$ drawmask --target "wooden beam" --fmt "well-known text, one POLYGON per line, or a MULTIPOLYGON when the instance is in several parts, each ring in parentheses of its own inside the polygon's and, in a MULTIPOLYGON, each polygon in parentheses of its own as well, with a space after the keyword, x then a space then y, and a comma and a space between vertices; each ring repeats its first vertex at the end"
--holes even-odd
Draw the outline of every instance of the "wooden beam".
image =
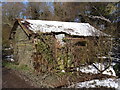
POLYGON ((26 28, 23 24, 22 26, 22 24, 19 19, 18 22, 20 26, 27 36, 29 37, 31 34, 26 28))

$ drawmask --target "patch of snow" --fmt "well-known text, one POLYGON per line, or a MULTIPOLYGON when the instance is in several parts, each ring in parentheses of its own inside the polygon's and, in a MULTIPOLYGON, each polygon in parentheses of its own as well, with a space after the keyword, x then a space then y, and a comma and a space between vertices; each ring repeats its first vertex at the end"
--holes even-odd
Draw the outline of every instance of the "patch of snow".
MULTIPOLYGON (((87 36, 96 36, 105 35, 106 37, 106 34, 98 30, 92 26, 88 23, 83 23, 69 22, 52 21, 38 20, 25 20, 30 23, 28 26, 28 28, 36 33, 38 31, 45 33, 47 32, 51 33, 52 32, 62 32, 66 33, 70 35, 87 36)), ((21 21, 22 23, 24 22, 22 21, 21 21)))
POLYGON ((118 58, 113 58, 113 60, 120 61, 120 57, 118 58))
POLYGON ((14 62, 14 59, 11 58, 10 60, 13 62, 14 62))
POLYGON ((63 72, 65 72, 65 70, 60 71, 63 72))
POLYGON ((26 21, 21 21, 21 23, 24 23, 26 21))
POLYGON ((14 62, 14 59, 12 58, 7 58, 8 61, 14 62))
POLYGON ((7 55, 9 56, 4 56, 7 58, 13 58, 13 55, 7 55))
POLYGON ((113 62, 112 61, 111 65, 114 66, 117 64, 113 62))
POLYGON ((76 68, 77 71, 79 71, 79 68, 76 68))
POLYGON ((80 67, 80 71, 86 73, 91 73, 95 74, 99 73, 97 69, 96 71, 96 68, 91 65, 86 66, 80 67))
POLYGON ((7 59, 5 60, 9 61, 14 62, 13 55, 9 55, 4 57, 7 59))
POLYGON ((3 50, 11 50, 13 48, 6 48, 3 50))
POLYGON ((62 46, 64 45, 63 37, 64 39, 65 35, 63 34, 58 34, 60 35, 55 35, 55 37, 62 46))
POLYGON ((98 57, 98 58, 102 58, 105 59, 110 57, 103 56, 102 57, 98 57))
POLYGON ((112 66, 110 66, 107 70, 102 73, 108 75, 116 76, 116 74, 112 66))
MULTIPOLYGON (((86 66, 80 67, 80 71, 86 73, 98 74, 99 72, 93 65, 90 65, 86 66)), ((112 66, 111 65, 108 69, 103 72, 103 74, 109 75, 116 76, 116 74, 112 66)), ((105 66, 103 64, 99 63, 94 63, 95 66, 100 70, 104 70, 105 68, 105 66)))
POLYGON ((120 90, 120 78, 117 79, 118 83, 118 87, 117 90, 120 90))
POLYGON ((103 86, 101 87, 114 88, 118 88, 118 83, 117 79, 108 78, 110 79, 100 80, 96 79, 94 80, 82 82, 76 84, 75 87, 78 88, 93 88, 99 87, 103 86))

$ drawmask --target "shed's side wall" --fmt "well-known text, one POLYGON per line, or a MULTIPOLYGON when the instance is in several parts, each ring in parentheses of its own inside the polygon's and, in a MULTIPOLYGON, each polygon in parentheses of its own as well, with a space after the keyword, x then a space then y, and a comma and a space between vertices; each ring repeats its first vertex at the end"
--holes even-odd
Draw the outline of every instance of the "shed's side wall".
POLYGON ((31 67, 32 67, 32 63, 33 59, 32 61, 33 57, 32 59, 32 54, 34 50, 34 43, 33 45, 32 40, 29 40, 29 39, 22 29, 19 27, 18 27, 16 31, 15 37, 13 43, 14 41, 14 56, 15 60, 20 64, 18 65, 27 65, 31 67))

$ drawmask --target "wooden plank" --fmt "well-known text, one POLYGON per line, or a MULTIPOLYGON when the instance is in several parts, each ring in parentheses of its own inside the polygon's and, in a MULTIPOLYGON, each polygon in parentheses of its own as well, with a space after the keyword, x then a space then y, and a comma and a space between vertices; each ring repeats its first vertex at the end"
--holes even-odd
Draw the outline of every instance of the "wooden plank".
POLYGON ((22 25, 22 24, 18 19, 18 22, 20 26, 27 36, 29 37, 31 33, 28 31, 24 25, 22 25))

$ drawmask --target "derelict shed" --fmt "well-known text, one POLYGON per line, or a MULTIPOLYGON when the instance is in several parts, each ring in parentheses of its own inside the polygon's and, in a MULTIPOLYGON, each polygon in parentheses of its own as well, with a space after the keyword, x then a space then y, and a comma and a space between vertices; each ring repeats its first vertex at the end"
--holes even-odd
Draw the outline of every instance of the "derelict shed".
POLYGON ((86 47, 92 44, 94 44, 94 42, 92 42, 93 38, 94 37, 105 36, 107 35, 98 30, 92 26, 88 23, 82 23, 68 22, 52 21, 38 20, 18 19, 17 19, 11 31, 10 37, 12 41, 12 43, 14 50, 14 57, 16 61, 20 64, 25 64, 31 67, 33 67, 37 70, 42 71, 47 71, 45 70, 51 71, 51 69, 56 68, 63 69, 67 67, 75 67, 79 65, 83 62, 86 56, 83 53, 82 55, 83 52, 86 53, 86 47))

